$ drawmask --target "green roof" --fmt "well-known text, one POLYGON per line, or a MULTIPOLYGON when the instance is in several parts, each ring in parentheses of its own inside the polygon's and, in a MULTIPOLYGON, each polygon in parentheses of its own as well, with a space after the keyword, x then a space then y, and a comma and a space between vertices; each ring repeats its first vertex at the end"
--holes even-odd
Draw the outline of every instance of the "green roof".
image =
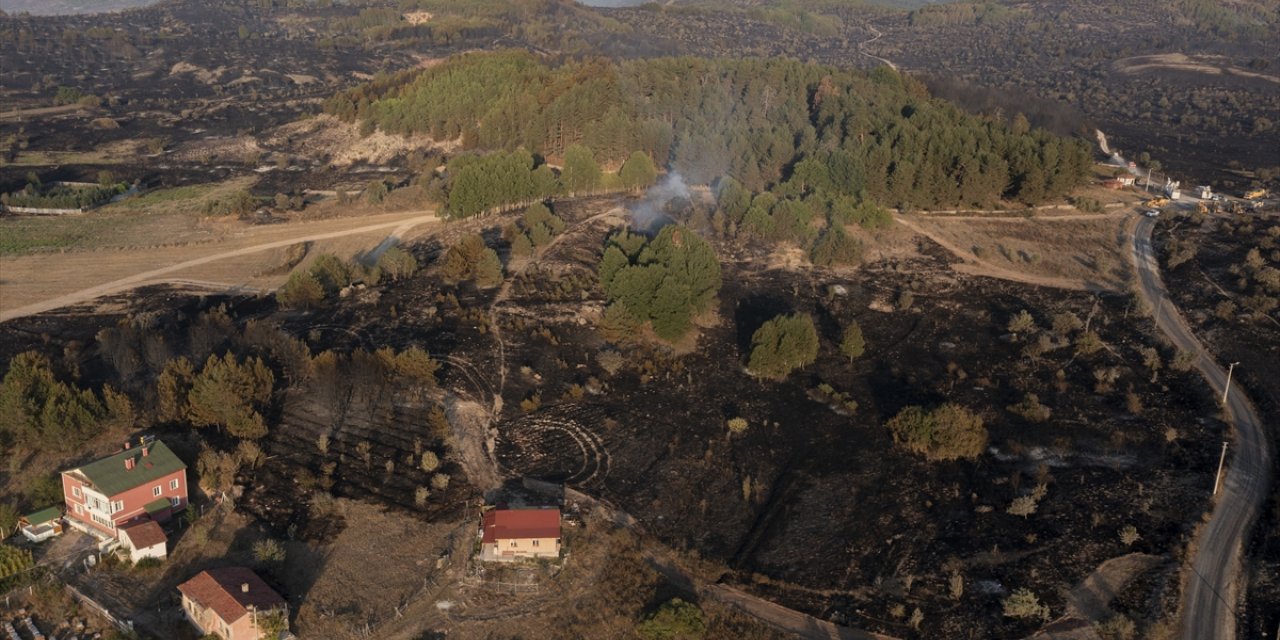
POLYGON ((155 514, 171 507, 169 499, 165 497, 160 497, 148 503, 144 506, 144 510, 149 514, 155 514))
POLYGON ((148 446, 150 455, 142 456, 142 447, 134 447, 81 467, 78 470, 91 484, 97 490, 109 497, 139 486, 144 485, 187 467, 165 444, 157 440, 148 446), (133 469, 126 469, 126 459, 134 459, 133 469))
POLYGON ((33 526, 37 526, 55 519, 61 517, 62 513, 60 506, 53 506, 45 508, 24 516, 27 523, 33 526))

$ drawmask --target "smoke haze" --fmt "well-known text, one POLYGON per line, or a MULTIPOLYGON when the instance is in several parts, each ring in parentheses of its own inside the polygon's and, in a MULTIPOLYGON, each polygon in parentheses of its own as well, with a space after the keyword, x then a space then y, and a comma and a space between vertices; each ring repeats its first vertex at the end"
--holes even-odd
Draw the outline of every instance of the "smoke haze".
POLYGON ((655 232, 671 220, 666 214, 666 207, 676 199, 690 199, 690 192, 688 186, 679 172, 671 172, 647 191, 642 201, 629 210, 632 222, 633 230, 651 233, 655 232))

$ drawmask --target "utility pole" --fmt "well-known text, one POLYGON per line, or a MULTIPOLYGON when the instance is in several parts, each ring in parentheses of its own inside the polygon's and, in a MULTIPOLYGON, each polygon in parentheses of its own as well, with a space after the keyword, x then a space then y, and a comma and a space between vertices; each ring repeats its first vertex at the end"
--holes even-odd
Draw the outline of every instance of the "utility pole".
POLYGON ((1213 495, 1216 495, 1219 489, 1222 471, 1224 465, 1226 452, 1227 452, 1228 442, 1224 441, 1221 455, 1220 462, 1215 480, 1213 495))
POLYGON ((1230 387, 1233 369, 1240 362, 1234 362, 1229 365, 1228 374, 1223 394, 1222 403, 1225 406, 1227 402, 1228 394, 1230 387))

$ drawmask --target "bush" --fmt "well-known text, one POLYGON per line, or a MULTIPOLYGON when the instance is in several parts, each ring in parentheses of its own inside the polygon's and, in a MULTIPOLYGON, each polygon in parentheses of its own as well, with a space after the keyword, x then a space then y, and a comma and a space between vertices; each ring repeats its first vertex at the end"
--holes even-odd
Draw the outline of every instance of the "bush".
POLYGON ((0 539, 4 539, 16 528, 20 515, 15 505, 11 503, 4 502, 0 502, 0 539))
POLYGON ((1126 546, 1131 546, 1137 542, 1141 537, 1135 526, 1131 524, 1124 526, 1119 533, 1120 541, 1126 546))
POLYGON ((415 257, 407 251, 398 247, 391 247, 382 253, 377 262, 377 267, 380 272, 385 275, 393 282, 411 277, 418 269, 419 265, 415 257))
POLYGON ((324 288, 316 278, 308 271, 295 271, 281 288, 276 293, 277 302, 283 307, 295 309, 311 309, 320 306, 324 299, 324 288))
POLYGON ((706 625, 703 612, 695 605, 678 598, 673 598, 663 604, 653 613, 637 625, 637 630, 641 636, 649 640, 695 640, 705 637, 706 625))
POLYGON ((1010 319, 1007 328, 1010 333, 1016 334, 1020 334, 1032 331, 1037 327, 1034 319, 1028 311, 1024 309, 1010 319))
POLYGON ((851 320, 850 322, 844 329, 840 346, 840 352, 852 361, 865 353, 865 340, 861 329, 856 321, 851 320))
POLYGON ((735 417, 727 421, 727 427, 730 433, 737 435, 744 433, 748 427, 748 421, 741 417, 735 417))
POLYGON ((818 351, 818 338, 811 316, 794 314, 778 316, 764 323, 752 336, 752 349, 748 365, 749 370, 756 375, 775 380, 781 380, 794 370, 815 362, 818 351))
POLYGON ((932 461, 976 458, 985 448, 988 436, 981 417, 960 405, 948 403, 930 411, 918 406, 907 406, 886 424, 892 432, 895 443, 911 452, 919 454, 932 461))
POLYGON ((1009 411, 1025 419, 1030 422, 1039 423, 1046 421, 1050 416, 1051 410, 1041 404, 1036 394, 1027 393, 1024 398, 1020 403, 1006 407, 1009 411))
MULTIPOLYGON (((1136 636, 1136 627, 1134 622, 1128 618, 1122 615, 1116 615, 1102 623, 1095 625, 1095 631, 1105 640, 1133 640, 1136 636)), ((1158 636, 1150 636, 1154 638, 1158 636)))
POLYGON ((1027 619, 1037 618, 1047 620, 1049 616, 1049 610, 1047 606, 1041 604, 1037 596, 1030 589, 1019 588, 1006 598, 1002 600, 1002 606, 1004 617, 1027 619))
POLYGON ((271 538, 267 538, 255 542, 252 548, 255 559, 262 564, 283 564, 286 559, 287 552, 282 544, 277 540, 271 538))

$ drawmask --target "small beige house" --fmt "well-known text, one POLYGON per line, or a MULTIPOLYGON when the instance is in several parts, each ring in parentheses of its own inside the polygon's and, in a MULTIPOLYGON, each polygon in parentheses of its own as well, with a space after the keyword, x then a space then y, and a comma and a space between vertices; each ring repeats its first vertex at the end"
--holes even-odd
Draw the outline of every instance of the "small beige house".
POLYGON ((494 509, 485 513, 482 520, 481 543, 481 561, 512 561, 524 558, 557 558, 560 552, 560 513, 558 509, 494 509))
POLYGON ((223 640, 275 640, 292 636, 287 632, 288 621, 288 607, 284 599, 267 585, 252 570, 241 567, 228 567, 204 571, 177 587, 182 596, 182 608, 188 619, 202 634, 215 636, 223 640))

